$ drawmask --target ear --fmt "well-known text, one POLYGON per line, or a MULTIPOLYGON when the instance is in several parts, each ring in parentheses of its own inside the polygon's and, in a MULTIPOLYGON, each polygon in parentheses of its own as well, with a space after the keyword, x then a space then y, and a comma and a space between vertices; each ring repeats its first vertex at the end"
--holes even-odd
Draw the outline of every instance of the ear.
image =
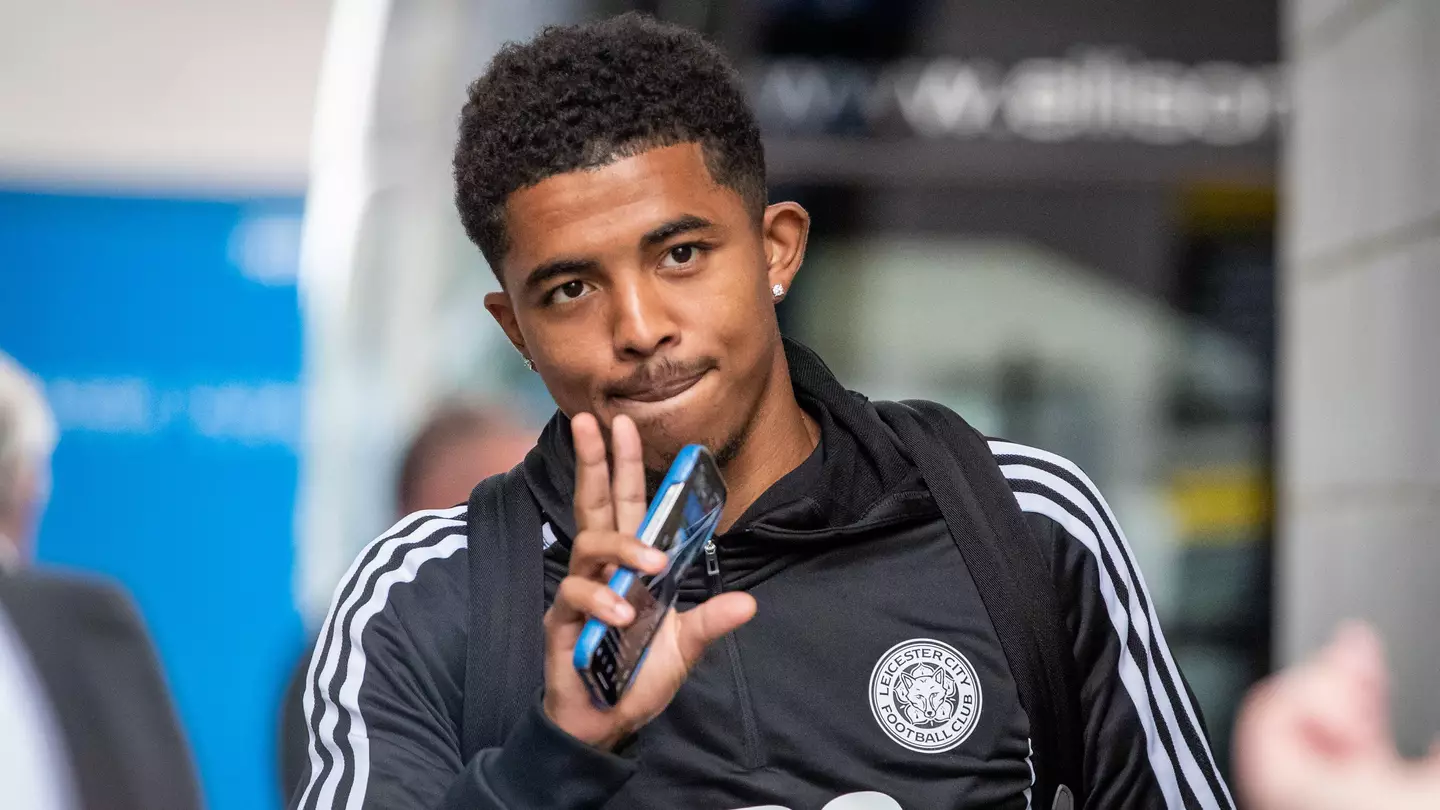
POLYGON ((767 269, 767 287, 772 288, 777 284, 788 291, 803 262, 810 224, 809 214, 796 202, 782 202, 767 206, 763 216, 762 233, 767 269))
POLYGON ((484 298, 484 306, 500 326, 516 349, 527 359, 532 359, 526 348, 524 337, 518 325, 513 305, 505 291, 487 293, 484 298))
POLYGON ((913 684, 913 680, 909 674, 902 673, 899 678, 900 690, 907 693, 911 688, 913 684))

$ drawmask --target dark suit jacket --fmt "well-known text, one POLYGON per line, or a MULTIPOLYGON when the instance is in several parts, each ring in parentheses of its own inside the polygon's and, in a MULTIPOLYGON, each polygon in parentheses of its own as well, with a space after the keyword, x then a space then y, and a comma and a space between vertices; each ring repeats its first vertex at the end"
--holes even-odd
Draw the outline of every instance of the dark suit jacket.
POLYGON ((0 603, 21 639, 50 698, 63 735, 82 807, 88 810, 195 810, 203 805, 190 751, 179 725, 167 687, 146 630, 129 598, 117 587, 90 579, 33 572, 0 575, 0 603))

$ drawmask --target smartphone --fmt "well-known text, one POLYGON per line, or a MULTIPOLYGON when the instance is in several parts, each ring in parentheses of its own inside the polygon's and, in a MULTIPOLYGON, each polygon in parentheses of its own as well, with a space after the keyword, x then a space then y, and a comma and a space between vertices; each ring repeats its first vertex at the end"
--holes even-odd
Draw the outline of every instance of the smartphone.
POLYGON ((628 601, 635 610, 636 619, 626 628, 615 628, 593 617, 583 626, 574 654, 574 664, 597 706, 613 707, 629 688, 662 621, 677 598, 679 586, 704 545, 711 540, 725 503, 726 489, 712 454, 701 445, 687 445, 677 456, 661 484, 636 535, 643 543, 666 552, 669 559, 664 569, 655 575, 647 575, 622 567, 610 578, 609 587, 628 601))

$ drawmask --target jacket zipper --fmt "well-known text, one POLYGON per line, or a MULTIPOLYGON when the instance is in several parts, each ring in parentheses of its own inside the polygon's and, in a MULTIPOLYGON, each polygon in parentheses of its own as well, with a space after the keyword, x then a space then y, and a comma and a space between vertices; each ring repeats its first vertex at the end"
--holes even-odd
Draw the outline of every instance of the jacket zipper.
MULTIPOLYGON (((736 686, 744 735, 743 766, 748 769, 760 768, 763 764, 760 752, 759 733, 755 718, 747 681, 742 666, 737 642, 733 633, 724 637, 724 643, 736 686)), ((717 548, 712 540, 706 542, 703 548, 706 560, 706 578, 710 593, 714 596, 724 592, 717 548)))
POLYGON ((720 571, 717 548, 712 540, 708 540, 703 547, 706 559, 706 570, 707 580, 712 596, 717 595, 723 591, 723 584, 720 578, 720 571))

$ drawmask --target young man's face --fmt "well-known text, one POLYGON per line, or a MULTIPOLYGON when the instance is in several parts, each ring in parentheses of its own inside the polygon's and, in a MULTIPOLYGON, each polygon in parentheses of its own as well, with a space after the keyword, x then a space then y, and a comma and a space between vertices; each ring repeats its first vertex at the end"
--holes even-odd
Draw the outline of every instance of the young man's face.
POLYGON ((661 470, 684 443, 703 443, 718 453, 735 451, 767 397, 777 395, 771 382, 783 357, 774 310, 773 284, 788 288, 803 255, 808 216, 795 204, 772 205, 758 224, 736 192, 713 182, 697 143, 657 148, 598 168, 560 174, 511 195, 505 211, 510 247, 500 267, 505 292, 488 295, 485 304, 517 347, 534 361, 556 403, 568 415, 590 411, 606 426, 622 412, 635 420, 645 444, 647 466, 661 470))

